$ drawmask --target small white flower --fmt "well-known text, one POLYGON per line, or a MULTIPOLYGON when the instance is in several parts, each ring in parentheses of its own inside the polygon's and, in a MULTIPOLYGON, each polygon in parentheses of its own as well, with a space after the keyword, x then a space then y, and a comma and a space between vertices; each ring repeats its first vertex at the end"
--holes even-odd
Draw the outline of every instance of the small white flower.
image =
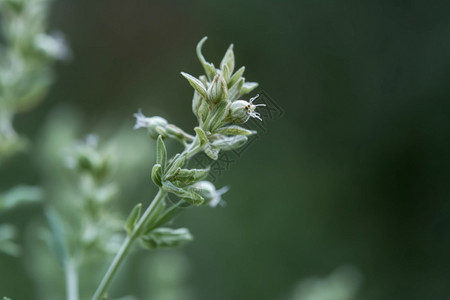
POLYGON ((250 117, 259 119, 261 122, 262 120, 260 113, 256 112, 255 111, 258 106, 267 106, 264 104, 252 104, 260 95, 256 95, 255 97, 251 98, 248 102, 244 100, 237 100, 232 103, 230 107, 231 117, 233 123, 240 124, 247 122, 250 117))
POLYGON ((138 112, 133 115, 136 119, 136 123, 132 129, 147 128, 151 137, 156 138, 157 138, 160 133, 161 130, 164 131, 166 126, 168 125, 168 121, 163 118, 158 116, 152 117, 147 117, 141 112, 140 108, 138 112), (157 128, 161 129, 158 132, 157 128))
POLYGON ((204 198, 207 204, 211 207, 216 207, 219 203, 223 206, 225 205, 225 201, 223 200, 221 196, 226 193, 229 189, 229 187, 225 186, 218 190, 217 191, 215 187, 211 182, 207 181, 200 181, 196 183, 193 186, 198 193, 204 198))
POLYGON ((141 109, 139 109, 137 113, 133 114, 133 115, 136 119, 136 123, 134 127, 132 128, 135 130, 141 128, 147 128, 148 124, 147 117, 143 114, 141 109))
POLYGON ((214 198, 209 202, 209 206, 212 207, 216 207, 219 203, 221 206, 225 206, 226 204, 226 203, 222 198, 221 196, 226 193, 229 189, 229 187, 227 186, 225 186, 216 191, 216 194, 214 198))

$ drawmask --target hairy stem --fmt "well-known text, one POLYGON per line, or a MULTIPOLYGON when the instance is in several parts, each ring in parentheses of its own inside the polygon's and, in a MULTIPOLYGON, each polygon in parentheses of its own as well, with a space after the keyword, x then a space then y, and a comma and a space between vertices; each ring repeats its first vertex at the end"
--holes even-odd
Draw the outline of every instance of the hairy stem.
POLYGON ((66 289, 66 296, 67 300, 77 300, 79 299, 78 290, 78 273, 76 267, 76 266, 73 260, 69 260, 65 262, 64 269, 65 273, 66 289))
POLYGON ((131 234, 127 236, 104 276, 93 297, 92 296, 92 300, 100 300, 105 294, 109 286, 119 267, 126 256, 130 247, 138 236, 143 226, 149 218, 151 218, 155 210, 168 193, 164 189, 160 189, 155 197, 139 220, 131 234))

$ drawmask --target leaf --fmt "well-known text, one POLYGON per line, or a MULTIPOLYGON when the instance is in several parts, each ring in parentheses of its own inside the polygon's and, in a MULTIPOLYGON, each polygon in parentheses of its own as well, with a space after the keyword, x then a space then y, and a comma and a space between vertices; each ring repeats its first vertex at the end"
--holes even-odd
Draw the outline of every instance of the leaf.
POLYGON ((140 203, 138 203, 132 210, 130 213, 128 218, 125 224, 125 228, 129 236, 130 235, 131 235, 141 215, 142 204, 140 203))
POLYGON ((49 224, 51 236, 50 246, 54 253, 59 263, 63 266, 67 259, 68 255, 63 225, 58 213, 55 209, 49 206, 45 209, 45 213, 47 220, 49 224))
POLYGON ((165 145, 161 136, 159 136, 157 140, 157 150, 156 163, 160 165, 162 174, 164 174, 166 167, 167 153, 165 145))
POLYGON ((194 91, 194 94, 192 102, 192 109, 200 124, 204 121, 209 111, 209 109, 205 99, 196 91, 194 91))
POLYGON ((146 234, 152 230, 157 227, 155 224, 163 212, 166 206, 166 202, 165 201, 161 201, 155 209, 154 211, 148 218, 145 222, 140 231, 140 234, 146 234))
POLYGON ((207 98, 207 91, 203 83, 199 80, 193 76, 184 72, 181 72, 182 75, 187 79, 191 86, 205 98, 207 98))
POLYGON ((168 191, 174 194, 189 203, 195 205, 200 205, 204 203, 204 198, 194 191, 189 191, 174 185, 174 184, 168 181, 163 182, 163 187, 168 191))
POLYGON ((230 45, 225 54, 221 62, 220 67, 222 70, 223 72, 226 66, 227 67, 230 74, 231 73, 234 71, 235 61, 235 60, 233 48, 233 44, 230 44, 230 45))
POLYGON ((198 43, 196 48, 197 56, 205 71, 205 72, 209 79, 210 81, 215 76, 216 70, 213 64, 206 61, 202 53, 202 48, 204 43, 207 39, 206 35, 205 37, 203 37, 201 41, 198 43))
POLYGON ((241 68, 236 71, 234 75, 232 75, 228 83, 228 87, 231 88, 242 76, 245 70, 245 66, 242 66, 241 68))
POLYGON ((180 246, 193 240, 193 237, 187 228, 172 229, 170 228, 157 228, 141 238, 141 243, 145 248, 152 249, 174 247, 180 246))
POLYGON ((213 141, 211 145, 221 150, 227 151, 236 149, 242 146, 247 142, 248 138, 246 136, 240 135, 236 135, 238 136, 229 137, 225 137, 221 139, 213 141))
POLYGON ((231 126, 222 127, 216 130, 214 133, 222 134, 227 135, 242 135, 246 136, 254 134, 256 134, 256 131, 247 129, 239 126, 237 125, 229 125, 231 126))
POLYGON ((205 122, 205 126, 204 126, 206 130, 213 131, 223 125, 224 120, 228 117, 229 113, 230 101, 225 100, 221 100, 216 106, 213 113, 205 122))
POLYGON ((19 185, 5 192, 0 195, 0 210, 5 209, 11 209, 17 206, 24 204, 34 203, 42 201, 44 194, 43 189, 39 187, 33 186, 19 185))
POLYGON ((167 171, 164 177, 166 179, 173 175, 177 170, 177 169, 181 167, 185 164, 186 160, 186 155, 177 153, 170 164, 168 165, 170 166, 167 171))
POLYGON ((242 96, 243 95, 247 94, 254 90, 259 84, 255 82, 245 82, 242 88, 241 93, 238 97, 242 96))
POLYGON ((12 256, 18 256, 21 254, 22 250, 20 246, 16 244, 13 240, 17 237, 17 230, 13 225, 9 224, 3 224, 1 225, 0 226, 0 252, 2 252, 12 256))
POLYGON ((231 75, 231 73, 228 66, 226 65, 225 65, 222 71, 223 77, 225 81, 225 82, 229 82, 231 75))
POLYGON ((158 186, 161 186, 162 184, 162 179, 161 165, 159 164, 155 164, 152 169, 151 177, 153 182, 158 186))
POLYGON ((181 199, 177 204, 173 205, 166 210, 161 214, 158 214, 158 217, 152 225, 152 228, 149 229, 151 230, 169 222, 170 221, 183 210, 186 206, 190 206, 191 205, 181 199))
POLYGON ((206 155, 211 158, 211 159, 216 160, 218 159, 218 155, 220 151, 220 149, 219 149, 208 144, 209 145, 205 145, 205 147, 203 149, 206 155))
POLYGON ((209 141, 206 134, 203 129, 199 127, 195 127, 194 130, 197 134, 200 140, 201 145, 205 145, 205 144, 209 143, 209 141))
POLYGON ((228 97, 228 99, 232 101, 236 100, 240 97, 241 93, 241 90, 244 85, 245 80, 242 76, 229 90, 228 97))
POLYGON ((176 185, 179 186, 186 186, 191 184, 197 181, 205 178, 209 173, 209 169, 178 169, 176 173, 168 179, 170 181, 176 185))

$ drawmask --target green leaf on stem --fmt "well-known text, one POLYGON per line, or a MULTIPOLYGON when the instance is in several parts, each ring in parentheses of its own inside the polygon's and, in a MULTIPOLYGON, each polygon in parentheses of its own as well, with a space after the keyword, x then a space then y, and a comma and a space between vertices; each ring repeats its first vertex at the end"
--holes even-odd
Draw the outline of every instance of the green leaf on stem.
POLYGON ((140 203, 138 203, 133 209, 130 214, 125 224, 125 228, 129 236, 130 235, 131 235, 141 215, 142 204, 140 203))
POLYGON ((212 114, 205 122, 205 126, 206 130, 211 131, 211 132, 220 127, 223 125, 225 119, 228 117, 229 113, 230 101, 225 100, 221 100, 216 106, 213 113, 212 114))
POLYGON ((242 135, 246 136, 254 134, 256 134, 256 131, 247 129, 239 126, 237 125, 232 125, 228 126, 222 127, 218 129, 213 133, 215 133, 227 135, 242 135))
POLYGON ((141 243, 145 248, 150 249, 165 248, 181 246, 182 245, 193 240, 193 237, 187 228, 172 229, 170 228, 158 228, 145 235, 141 239, 141 243))
POLYGON ((161 135, 160 135, 157 140, 157 150, 156 163, 160 165, 161 167, 161 172, 164 174, 166 167, 167 153, 166 148, 161 135))
POLYGON ((209 169, 182 169, 180 168, 175 172, 176 173, 167 179, 173 183, 178 186, 186 186, 203 179, 209 174, 209 169))
POLYGON ((234 75, 232 75, 228 83, 228 87, 231 88, 242 76, 245 70, 245 66, 242 66, 241 68, 236 71, 234 75))
POLYGON ((206 74, 211 81, 214 76, 215 76, 216 70, 213 64, 208 62, 207 62, 202 53, 202 48, 204 43, 207 39, 206 35, 205 37, 201 38, 203 39, 197 44, 196 50, 198 58, 204 69, 206 74))
POLYGON ((238 136, 226 137, 222 138, 218 140, 212 141, 211 145, 221 150, 227 151, 236 149, 242 146, 246 143, 248 139, 246 136, 242 135, 236 135, 238 136))
POLYGON ((204 203, 204 198, 194 191, 190 191, 177 186, 172 183, 168 181, 163 182, 163 187, 168 191, 174 194, 183 200, 193 205, 200 205, 204 203))
POLYGON ((200 80, 189 74, 184 72, 181 72, 182 76, 186 78, 192 87, 198 92, 205 98, 207 98, 207 92, 206 88, 202 82, 200 80))

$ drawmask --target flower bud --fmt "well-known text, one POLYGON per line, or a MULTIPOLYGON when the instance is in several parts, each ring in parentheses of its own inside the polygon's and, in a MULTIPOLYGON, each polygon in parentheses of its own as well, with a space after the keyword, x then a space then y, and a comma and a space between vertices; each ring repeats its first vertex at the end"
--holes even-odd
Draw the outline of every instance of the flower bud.
POLYGON ((250 103, 246 101, 242 100, 237 100, 232 103, 230 109, 231 119, 233 123, 237 124, 241 124, 247 122, 250 117, 249 113, 248 113, 250 105, 250 103))
POLYGON ((235 59, 233 49, 233 44, 231 44, 227 50, 221 62, 220 67, 222 70, 222 72, 225 68, 225 65, 227 68, 229 73, 232 73, 234 70, 235 63, 235 59))
POLYGON ((221 74, 217 74, 214 78, 214 79, 210 85, 207 92, 208 99, 211 103, 215 104, 224 99, 227 98, 228 94, 227 84, 226 84, 225 80, 221 74))
POLYGON ((204 69, 206 74, 211 81, 214 76, 214 75, 216 72, 216 70, 213 64, 206 61, 202 53, 202 48, 204 43, 207 39, 206 35, 198 44, 196 50, 198 58, 204 69))
POLYGON ((256 107, 261 106, 265 106, 265 104, 253 104, 253 101, 257 99, 259 95, 256 96, 250 99, 250 103, 244 100, 237 100, 232 103, 230 107, 230 111, 231 117, 232 122, 236 124, 241 124, 247 122, 250 117, 256 118, 262 121, 261 116, 259 113, 255 112, 256 107))
POLYGON ((143 128, 147 128, 150 136, 155 139, 161 134, 165 135, 165 129, 168 124, 167 120, 163 118, 158 116, 152 117, 146 117, 146 116, 142 114, 141 110, 138 111, 140 112, 133 114, 136 119, 136 123, 134 127, 134 129, 143 128))

